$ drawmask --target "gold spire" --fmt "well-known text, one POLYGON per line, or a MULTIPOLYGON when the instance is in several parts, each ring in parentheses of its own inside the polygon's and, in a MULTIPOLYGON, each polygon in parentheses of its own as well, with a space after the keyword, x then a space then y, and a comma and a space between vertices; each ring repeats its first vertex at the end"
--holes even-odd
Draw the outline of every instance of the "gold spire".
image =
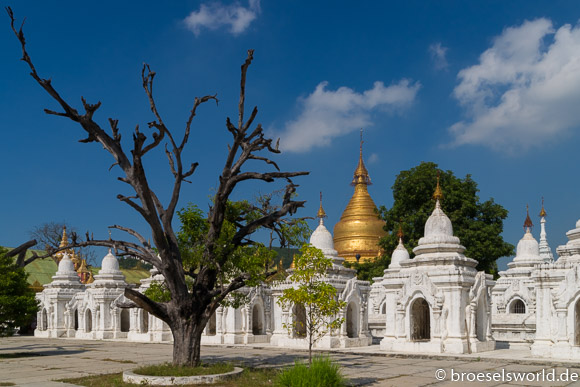
POLYGON ((320 206, 317 215, 318 218, 322 219, 326 217, 328 217, 327 216, 322 206, 322 192, 320 192, 320 206))
MULTIPOLYGON (((74 257, 75 254, 73 250, 69 248, 69 249, 62 250, 54 254, 54 258, 56 259, 57 265, 61 261, 65 254, 69 254, 69 256, 74 257)), ((60 243, 59 248, 61 248, 65 247, 69 245, 68 238, 66 230, 66 226, 63 226, 63 234, 62 239, 60 243)))
POLYGON ((64 247, 68 245, 68 238, 66 230, 66 226, 67 225, 63 226, 63 234, 61 242, 59 247, 64 247))
POLYGON ((346 261, 351 262, 357 261, 356 256, 360 256, 360 262, 376 259, 382 253, 378 245, 379 239, 387 234, 383 229, 385 222, 379 218, 376 206, 368 192, 367 187, 370 183, 370 179, 362 158, 362 129, 359 158, 359 162, 354 175, 353 185, 355 186, 354 193, 344 211, 339 221, 334 228, 334 247, 337 251, 339 256, 345 258, 346 261))
POLYGON ((397 234, 398 237, 400 242, 402 242, 402 239, 404 235, 402 228, 401 221, 399 223, 399 228, 397 234))
POLYGON ((547 215, 547 214, 544 208, 544 197, 542 197, 542 201, 541 210, 539 216, 542 217, 546 217, 547 215))
POLYGON ((527 215, 524 224, 524 229, 529 229, 533 227, 533 224, 531 219, 529 215, 529 207, 527 204, 526 207, 527 215))
POLYGON ((440 172, 438 169, 437 174, 437 183, 435 191, 433 195, 433 199, 437 201, 438 200, 442 200, 443 198, 443 194, 440 185, 440 172))
POLYGON ((355 186, 363 184, 368 186, 372 184, 370 177, 366 168, 363 161, 363 131, 361 128, 360 137, 360 144, 359 161, 354 173, 353 181, 352 181, 351 185, 355 186))

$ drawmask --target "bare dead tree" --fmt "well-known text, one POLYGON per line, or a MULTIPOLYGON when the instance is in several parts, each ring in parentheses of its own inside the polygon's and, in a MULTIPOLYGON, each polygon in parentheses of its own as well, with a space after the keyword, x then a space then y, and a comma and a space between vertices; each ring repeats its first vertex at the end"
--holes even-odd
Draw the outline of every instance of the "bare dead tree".
POLYGON ((278 144, 273 145, 271 139, 265 138, 261 124, 250 130, 258 111, 255 107, 246 121, 244 117, 246 75, 253 58, 253 50, 248 50, 247 57, 241 68, 240 94, 237 126, 227 119, 226 126, 232 137, 213 203, 208 214, 209 231, 206 235, 202 261, 194 272, 189 272, 194 284, 188 287, 178 243, 172 224, 182 185, 195 171, 198 164, 183 165, 182 153, 190 137, 192 123, 199 106, 208 101, 218 102, 216 94, 195 98, 182 137, 178 139, 166 126, 157 108, 153 93, 155 74, 146 63, 141 72, 142 83, 154 120, 147 124, 152 133, 150 139, 136 126, 132 138, 133 145, 129 154, 123 149, 118 120, 109 117, 110 135, 93 118, 101 103, 91 104, 81 97, 83 113, 72 107, 54 88, 51 80, 40 77, 26 49, 26 42, 22 27, 17 28, 12 10, 8 6, 7 11, 11 21, 11 27, 22 47, 22 59, 28 66, 34 79, 60 106, 63 111, 45 110, 47 114, 64 117, 78 123, 88 136, 79 142, 87 143, 98 142, 114 157, 115 163, 124 173, 118 179, 132 188, 134 196, 117 195, 118 199, 127 204, 140 214, 150 227, 156 252, 142 235, 130 228, 118 225, 110 226, 131 235, 137 241, 88 239, 82 242, 75 237, 70 247, 105 246, 139 258, 156 267, 165 278, 167 288, 171 294, 171 301, 159 303, 132 289, 125 289, 125 296, 137 305, 167 323, 174 337, 173 364, 199 365, 201 335, 210 317, 228 294, 244 286, 251 277, 248 273, 240 273, 225 283, 219 281, 223 269, 237 247, 247 244, 249 235, 261 227, 267 227, 287 215, 293 215, 305 202, 291 200, 296 187, 290 178, 308 174, 308 172, 282 172, 274 161, 260 152, 279 153, 278 144), (217 243, 224 223, 227 202, 238 183, 254 180, 272 182, 284 178, 287 182, 282 204, 275 211, 240 225, 227 248, 218 248, 217 243), (143 163, 143 156, 163 143, 173 178, 173 189, 168 203, 164 205, 151 188, 143 163), (259 160, 272 167, 274 171, 261 173, 241 170, 248 160, 259 160))

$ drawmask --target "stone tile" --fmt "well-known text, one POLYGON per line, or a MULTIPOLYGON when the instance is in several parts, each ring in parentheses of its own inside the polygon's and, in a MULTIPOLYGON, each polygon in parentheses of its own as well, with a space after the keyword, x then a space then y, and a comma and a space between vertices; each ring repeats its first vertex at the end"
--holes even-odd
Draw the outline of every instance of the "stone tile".
POLYGON ((433 385, 436 381, 432 378, 428 378, 412 376, 402 376, 378 381, 372 384, 373 387, 399 387, 406 386, 426 386, 433 385))
POLYGON ((439 368, 452 368, 456 367, 460 365, 470 364, 473 362, 467 360, 463 361, 457 360, 440 360, 436 359, 434 360, 430 360, 426 359, 428 360, 423 360, 423 362, 421 362, 421 365, 439 368))
POLYGON ((494 370, 507 364, 501 363, 495 363, 483 361, 474 361, 462 363, 452 367, 455 371, 466 372, 473 372, 489 370, 494 370))

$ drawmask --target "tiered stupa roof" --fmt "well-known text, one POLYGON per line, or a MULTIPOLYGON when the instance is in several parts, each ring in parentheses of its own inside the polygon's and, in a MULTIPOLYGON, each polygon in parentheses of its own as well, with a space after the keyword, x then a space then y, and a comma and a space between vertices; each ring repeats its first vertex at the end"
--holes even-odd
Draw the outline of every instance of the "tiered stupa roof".
POLYGON ((337 251, 339 256, 344 257, 348 262, 357 261, 357 256, 361 262, 374 259, 380 255, 381 251, 378 245, 379 239, 387 234, 384 230, 385 222, 378 217, 377 208, 374 202, 368 192, 367 186, 371 184, 371 180, 363 161, 362 140, 362 135, 361 133, 360 151, 358 164, 355 170, 352 184, 355 188, 354 192, 338 223, 334 226, 334 246, 337 251))

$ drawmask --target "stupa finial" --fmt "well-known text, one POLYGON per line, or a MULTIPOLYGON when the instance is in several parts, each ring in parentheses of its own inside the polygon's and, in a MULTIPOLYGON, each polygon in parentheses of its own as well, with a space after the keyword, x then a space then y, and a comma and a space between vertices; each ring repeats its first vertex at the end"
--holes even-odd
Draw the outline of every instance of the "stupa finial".
POLYGON ((319 209, 317 215, 317 217, 321 220, 327 216, 323 208, 322 203, 322 190, 320 193, 320 204, 319 209))
POLYGON ((439 201, 443 199, 443 194, 440 185, 440 170, 437 170, 437 182, 435 191, 432 197, 433 197, 434 200, 439 201))
POLYGON ((63 233, 61 242, 59 247, 66 247, 68 244, 68 238, 66 230, 66 225, 64 225, 63 228, 63 233))
POLYGON ((355 168, 354 176, 353 180, 351 184, 355 186, 361 184, 367 185, 371 185, 371 180, 363 161, 363 129, 361 129, 360 134, 360 143, 359 160, 356 170, 355 168))
POLYGON ((399 238, 399 242, 402 243, 402 239, 404 235, 402 228, 401 219, 399 221, 399 226, 397 234, 398 238, 399 238))
POLYGON ((527 203, 526 205, 526 209, 527 215, 523 226, 526 231, 526 232, 531 230, 530 229, 533 227, 533 223, 529 215, 529 207, 527 203))
POLYGON ((542 195, 541 204, 542 202, 541 206, 541 210, 539 214, 540 217, 546 217, 547 215, 547 214, 544 208, 544 198, 542 195))

